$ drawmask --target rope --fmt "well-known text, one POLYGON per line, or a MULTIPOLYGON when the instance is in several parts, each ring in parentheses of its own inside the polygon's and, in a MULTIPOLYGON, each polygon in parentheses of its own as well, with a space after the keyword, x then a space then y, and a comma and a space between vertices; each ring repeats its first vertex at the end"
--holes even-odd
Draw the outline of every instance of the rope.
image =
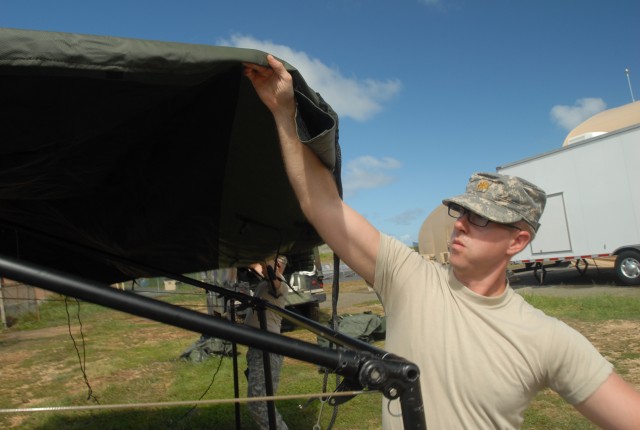
MULTIPOLYGON (((209 385, 199 398, 198 401, 201 401, 205 395, 206 395, 213 385, 215 381, 217 375, 221 367, 223 360, 224 357, 225 356, 221 355, 219 360, 218 365, 212 377, 211 381, 209 385)), ((181 419, 185 418, 190 414, 196 409, 198 405, 196 404, 190 409, 185 413, 181 419)))
POLYGON ((93 394, 93 390, 89 382, 86 372, 86 343, 83 331, 82 322, 80 316, 80 300, 75 299, 77 306, 77 316, 82 343, 82 357, 81 355, 71 329, 71 318, 68 307, 67 296, 65 296, 65 308, 67 316, 68 330, 70 336, 77 354, 82 375, 85 383, 88 389, 88 395, 87 400, 93 399, 98 405, 99 403, 97 397, 93 394))
MULTIPOLYGON (((10 408, 0 409, 0 414, 44 412, 79 411, 93 410, 116 409, 150 408, 159 407, 191 406, 196 405, 213 405, 235 403, 245 403, 263 401, 274 401, 309 398, 323 398, 327 397, 327 393, 313 393, 309 394, 299 394, 231 399, 218 399, 191 401, 156 402, 144 403, 120 404, 103 405, 67 406, 36 407, 34 408, 10 408)), ((334 397, 353 396, 363 394, 378 394, 378 391, 346 391, 333 393, 329 397, 334 397)))

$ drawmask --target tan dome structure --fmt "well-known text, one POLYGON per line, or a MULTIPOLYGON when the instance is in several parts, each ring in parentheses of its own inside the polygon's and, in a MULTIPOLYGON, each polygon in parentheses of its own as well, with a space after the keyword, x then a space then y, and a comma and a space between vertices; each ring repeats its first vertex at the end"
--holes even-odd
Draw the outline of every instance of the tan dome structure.
POLYGON ((448 215, 446 206, 440 204, 425 220, 420 229, 418 239, 419 253, 428 258, 444 263, 448 261, 448 242, 452 233, 455 220, 448 215))
POLYGON ((572 144, 632 125, 640 123, 640 101, 603 111, 594 115, 576 127, 568 134, 563 143, 563 147, 572 144))

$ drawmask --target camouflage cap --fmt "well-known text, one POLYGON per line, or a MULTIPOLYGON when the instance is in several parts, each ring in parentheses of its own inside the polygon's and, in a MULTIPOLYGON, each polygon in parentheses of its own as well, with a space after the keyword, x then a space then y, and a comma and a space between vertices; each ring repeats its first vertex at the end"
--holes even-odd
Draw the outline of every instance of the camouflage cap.
POLYGON ((535 185, 521 178, 513 176, 489 173, 476 173, 471 176, 464 194, 443 200, 443 204, 455 203, 492 221, 505 224, 513 223, 522 220, 528 223, 536 232, 540 226, 539 221, 546 203, 546 195, 544 191, 535 185))

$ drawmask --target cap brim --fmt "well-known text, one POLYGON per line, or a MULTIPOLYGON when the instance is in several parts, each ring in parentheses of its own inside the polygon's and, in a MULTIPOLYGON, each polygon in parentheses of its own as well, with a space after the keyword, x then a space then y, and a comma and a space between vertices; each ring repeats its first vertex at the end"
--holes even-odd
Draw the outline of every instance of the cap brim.
POLYGON ((502 205, 500 205, 490 200, 484 199, 476 195, 470 194, 462 194, 442 201, 443 205, 448 205, 450 203, 455 203, 494 222, 506 224, 512 223, 525 219, 522 215, 502 205))

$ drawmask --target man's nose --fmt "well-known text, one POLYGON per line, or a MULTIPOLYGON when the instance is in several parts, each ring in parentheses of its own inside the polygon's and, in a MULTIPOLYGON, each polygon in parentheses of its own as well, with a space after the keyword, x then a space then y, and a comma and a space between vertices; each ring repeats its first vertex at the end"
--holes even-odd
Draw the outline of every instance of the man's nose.
POLYGON ((459 230, 466 230, 469 221, 468 212, 465 212, 456 219, 454 223, 454 227, 455 227, 459 230))

